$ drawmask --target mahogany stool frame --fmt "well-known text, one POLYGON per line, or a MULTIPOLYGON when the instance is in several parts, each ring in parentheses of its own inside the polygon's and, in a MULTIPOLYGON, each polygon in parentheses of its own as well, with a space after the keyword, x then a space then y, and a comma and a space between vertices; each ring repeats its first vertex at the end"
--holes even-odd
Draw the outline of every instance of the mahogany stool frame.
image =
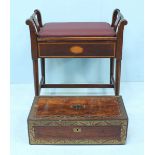
POLYGON ((116 36, 114 37, 63 37, 39 38, 38 36, 38 32, 39 32, 41 27, 43 27, 41 14, 39 10, 35 10, 31 17, 27 20, 26 19, 26 24, 29 25, 30 34, 31 42, 31 51, 33 64, 34 84, 35 92, 35 96, 39 96, 41 88, 114 88, 115 94, 117 96, 119 95, 120 89, 121 66, 122 55, 123 37, 124 26, 128 24, 126 18, 125 20, 119 9, 115 9, 112 16, 112 20, 111 27, 113 27, 115 32, 116 32, 116 36), (81 42, 86 42, 86 41, 91 43, 92 41, 99 42, 113 42, 116 48, 114 56, 105 56, 107 55, 99 56, 95 55, 91 58, 110 58, 110 80, 109 84, 46 84, 45 81, 45 58, 90 58, 89 56, 84 56, 86 57, 74 55, 76 56, 60 56, 62 55, 57 56, 51 55, 50 57, 48 56, 41 57, 39 54, 38 45, 41 43, 46 43, 55 41, 56 42, 60 42, 60 43, 65 41, 71 43, 75 43, 77 40, 81 42), (38 65, 38 61, 39 57, 41 61, 41 79, 39 82, 38 65), (116 59, 115 76, 115 80, 114 77, 114 59, 116 59))

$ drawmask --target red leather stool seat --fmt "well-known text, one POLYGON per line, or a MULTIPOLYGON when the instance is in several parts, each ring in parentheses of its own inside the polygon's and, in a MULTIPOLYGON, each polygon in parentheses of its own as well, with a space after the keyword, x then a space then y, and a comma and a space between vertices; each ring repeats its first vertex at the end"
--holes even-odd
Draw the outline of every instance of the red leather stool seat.
POLYGON ((64 23, 46 23, 40 30, 38 36, 41 37, 112 37, 116 36, 116 33, 109 23, 103 22, 68 22, 64 23))

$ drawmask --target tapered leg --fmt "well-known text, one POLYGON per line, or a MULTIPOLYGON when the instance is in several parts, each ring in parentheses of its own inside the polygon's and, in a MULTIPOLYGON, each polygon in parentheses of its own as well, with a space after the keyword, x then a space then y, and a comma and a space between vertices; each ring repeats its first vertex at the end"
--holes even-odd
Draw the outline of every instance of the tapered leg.
POLYGON ((114 73, 114 58, 110 58, 110 84, 114 83, 112 81, 112 80, 114 73))
POLYGON ((45 58, 41 58, 41 73, 43 81, 43 84, 45 84, 45 58))
POLYGON ((121 70, 121 60, 120 59, 116 59, 116 71, 115 75, 116 73, 115 77, 116 75, 115 80, 115 95, 118 96, 120 91, 120 84, 121 70))
POLYGON ((34 59, 33 62, 33 66, 34 80, 34 86, 35 92, 35 96, 39 96, 39 80, 38 67, 38 59, 34 59))

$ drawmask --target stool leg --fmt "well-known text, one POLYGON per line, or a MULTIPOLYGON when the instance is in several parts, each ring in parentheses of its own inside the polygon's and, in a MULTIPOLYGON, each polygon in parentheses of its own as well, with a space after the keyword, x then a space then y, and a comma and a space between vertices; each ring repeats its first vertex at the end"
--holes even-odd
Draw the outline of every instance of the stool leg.
POLYGON ((114 74, 114 58, 110 58, 110 84, 114 83, 112 82, 112 78, 114 74))
POLYGON ((38 59, 34 59, 33 62, 33 66, 34 80, 34 86, 35 92, 35 96, 39 96, 39 80, 38 67, 38 59))
POLYGON ((120 59, 116 59, 116 70, 115 77, 116 75, 115 80, 115 95, 118 96, 120 91, 120 84, 121 70, 121 60, 120 59))
POLYGON ((43 80, 43 84, 45 84, 45 58, 41 58, 41 73, 43 80))

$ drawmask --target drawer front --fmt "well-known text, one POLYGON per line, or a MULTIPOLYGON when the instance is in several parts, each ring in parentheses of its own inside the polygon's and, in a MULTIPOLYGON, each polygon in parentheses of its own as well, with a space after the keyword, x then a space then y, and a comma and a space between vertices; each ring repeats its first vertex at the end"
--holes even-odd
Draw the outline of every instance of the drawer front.
POLYGON ((98 43, 39 43, 38 45, 39 57, 115 57, 115 52, 116 48, 115 47, 115 43, 113 42, 108 42, 101 43, 102 42, 98 43))
POLYGON ((55 139, 64 140, 86 140, 84 139, 91 140, 96 140, 101 139, 106 140, 110 139, 115 140, 120 140, 121 130, 121 126, 60 126, 62 127, 56 126, 35 126, 34 129, 35 137, 36 139, 49 140, 55 139))

